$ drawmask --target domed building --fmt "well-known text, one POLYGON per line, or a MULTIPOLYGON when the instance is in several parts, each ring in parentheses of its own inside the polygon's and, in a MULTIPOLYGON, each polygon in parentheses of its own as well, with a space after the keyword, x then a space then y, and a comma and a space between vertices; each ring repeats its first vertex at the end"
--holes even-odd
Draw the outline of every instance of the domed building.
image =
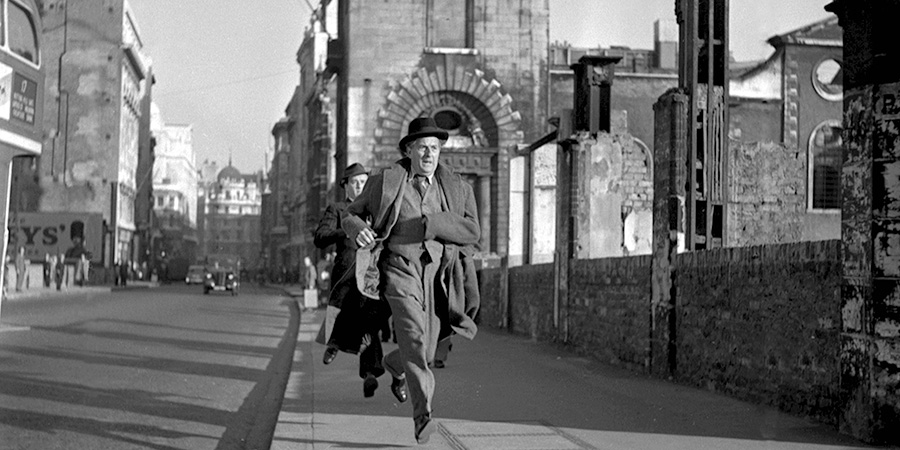
POLYGON ((239 260, 242 269, 252 272, 257 269, 261 246, 260 223, 260 213, 262 193, 262 173, 244 174, 234 167, 231 162, 217 173, 213 179, 208 179, 217 165, 213 162, 205 161, 201 168, 201 174, 205 175, 200 183, 198 209, 198 220, 200 231, 200 258, 210 263, 225 260, 239 260))

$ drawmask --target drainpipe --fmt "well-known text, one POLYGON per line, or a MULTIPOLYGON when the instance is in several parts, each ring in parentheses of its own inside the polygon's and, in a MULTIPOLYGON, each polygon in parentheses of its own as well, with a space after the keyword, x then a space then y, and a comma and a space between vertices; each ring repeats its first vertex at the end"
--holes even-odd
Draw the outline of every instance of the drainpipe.
POLYGON ((61 171, 63 185, 67 185, 66 172, 67 163, 68 112, 69 92, 64 88, 63 79, 63 61, 67 54, 68 38, 68 0, 63 3, 64 12, 63 19, 63 44, 62 51, 58 58, 57 79, 57 83, 59 94, 56 130, 51 151, 50 177, 55 178, 59 173, 56 169, 57 155, 57 150, 61 151, 62 163, 61 171))

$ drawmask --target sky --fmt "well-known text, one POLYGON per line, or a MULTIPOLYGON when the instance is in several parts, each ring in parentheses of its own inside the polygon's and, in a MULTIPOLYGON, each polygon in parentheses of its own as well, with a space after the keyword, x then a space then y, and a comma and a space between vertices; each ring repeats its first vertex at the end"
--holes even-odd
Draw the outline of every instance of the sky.
MULTIPOLYGON (((245 173, 262 170, 267 162, 267 153, 273 146, 271 128, 281 118, 299 80, 299 67, 296 62, 296 55, 315 0, 274 0, 239 2, 224 2, 220 0, 129 0, 137 21, 146 54, 152 59, 156 82, 152 93, 165 123, 190 124, 193 129, 193 141, 198 164, 207 159, 226 165, 231 158, 235 167, 245 173)), ((567 41, 577 47, 622 45, 634 48, 653 48, 653 22, 658 19, 674 19, 674 0, 550 0, 550 41, 567 41)), ((829 16, 823 8, 831 0, 730 0, 731 52, 738 61, 763 59, 771 54, 771 48, 765 41, 771 36, 784 33, 829 16)))

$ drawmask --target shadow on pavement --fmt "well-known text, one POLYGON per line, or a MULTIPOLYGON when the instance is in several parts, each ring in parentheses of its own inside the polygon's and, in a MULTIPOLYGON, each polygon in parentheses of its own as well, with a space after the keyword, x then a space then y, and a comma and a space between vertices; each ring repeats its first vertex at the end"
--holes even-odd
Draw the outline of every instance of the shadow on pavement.
MULTIPOLYGON (((125 315, 120 320, 115 314, 53 326, 36 324, 65 320, 40 318, 30 310, 36 306, 22 305, 28 312, 16 319, 29 325, 27 332, 8 334, 0 343, 0 400, 0 435, 15 428, 17 435, 34 431, 45 441, 75 436, 95 442, 107 441, 104 448, 135 447, 159 449, 194 448, 198 440, 208 449, 210 441, 220 449, 245 448, 266 448, 279 410, 297 336, 299 317, 296 302, 276 296, 257 306, 241 306, 242 297, 230 298, 218 310, 207 300, 184 308, 204 318, 200 321, 184 314, 171 321, 166 314, 125 315)), ((147 301, 143 296, 119 308, 127 309, 147 301)), ((106 299, 90 307, 112 311, 106 299)), ((59 445, 93 448, 79 441, 59 445)), ((130 301, 119 292, 115 302, 130 301)), ((166 305, 185 304, 180 297, 166 305)), ((156 309, 155 301, 142 307, 156 309)))
MULTIPOLYGON (((456 338, 446 369, 435 369, 436 383, 434 410, 444 441, 433 448, 514 448, 530 439, 549 448, 825 448, 829 446, 867 448, 864 444, 829 427, 764 406, 742 402, 726 396, 645 376, 576 356, 562 348, 482 327, 474 341, 456 338)), ((356 373, 356 356, 343 353, 329 366, 320 362, 324 346, 312 342, 323 313, 317 312, 303 319, 291 384, 285 398, 275 442, 327 443, 323 448, 360 448, 412 443, 411 403, 398 404, 389 391, 390 376, 380 377, 380 386, 373 399, 362 398, 362 383, 356 373), (341 430, 354 439, 340 440, 341 430)), ((385 344, 385 353, 395 348, 393 344, 385 344)))

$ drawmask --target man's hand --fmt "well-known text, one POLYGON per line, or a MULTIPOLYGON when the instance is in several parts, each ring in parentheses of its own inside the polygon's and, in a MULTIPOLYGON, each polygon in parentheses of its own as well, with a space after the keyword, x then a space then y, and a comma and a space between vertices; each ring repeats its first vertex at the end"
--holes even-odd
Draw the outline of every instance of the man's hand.
POLYGON ((356 243, 359 248, 364 248, 372 245, 375 241, 376 236, 374 231, 370 228, 367 227, 359 232, 356 238, 356 243))

